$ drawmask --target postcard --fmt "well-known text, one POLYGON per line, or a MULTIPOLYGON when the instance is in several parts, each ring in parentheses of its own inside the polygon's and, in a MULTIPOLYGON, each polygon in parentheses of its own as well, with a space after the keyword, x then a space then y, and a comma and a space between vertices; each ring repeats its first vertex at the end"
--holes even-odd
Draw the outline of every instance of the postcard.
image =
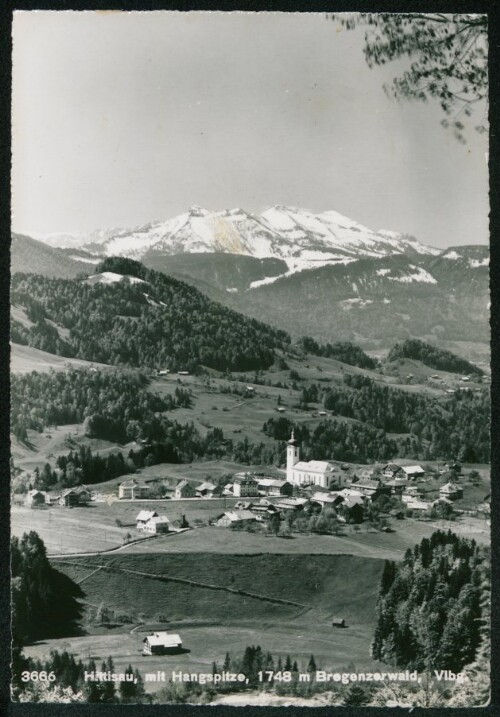
POLYGON ((13 17, 11 327, 11 432, 12 702, 22 703, 186 704, 220 706, 482 707, 490 700, 490 387, 487 16, 478 14, 107 11, 15 11, 13 17))

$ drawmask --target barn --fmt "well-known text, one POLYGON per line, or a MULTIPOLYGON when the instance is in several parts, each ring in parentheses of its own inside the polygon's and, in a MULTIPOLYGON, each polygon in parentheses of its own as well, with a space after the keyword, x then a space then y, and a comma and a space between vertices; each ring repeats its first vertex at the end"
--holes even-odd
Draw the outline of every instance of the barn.
POLYGON ((338 628, 342 628, 346 627, 345 620, 346 619, 340 618, 333 618, 332 621, 332 626, 338 628))
POLYGON ((182 649, 182 640, 178 634, 164 632, 156 632, 143 638, 143 654, 146 655, 169 654, 174 654, 182 649))
POLYGON ((46 497, 44 492, 34 489, 36 490, 30 490, 27 495, 26 500, 26 504, 29 506, 36 506, 45 504, 46 500, 46 497))

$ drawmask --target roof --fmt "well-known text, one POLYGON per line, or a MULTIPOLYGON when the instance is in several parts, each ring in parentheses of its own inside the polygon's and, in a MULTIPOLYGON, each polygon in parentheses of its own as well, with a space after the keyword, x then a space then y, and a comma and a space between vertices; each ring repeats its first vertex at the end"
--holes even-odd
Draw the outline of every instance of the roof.
POLYGON ((223 516, 227 516, 232 522, 236 522, 244 520, 255 520, 256 516, 252 512, 248 510, 235 510, 233 511, 227 511, 222 515, 221 515, 219 519, 223 517, 223 516))
POLYGON ((28 491, 28 496, 41 495, 45 497, 45 493, 39 490, 35 489, 28 491))
POLYGON ((62 492, 61 497, 65 497, 68 495, 73 494, 78 495, 78 492, 73 488, 69 488, 62 492))
POLYGON ((359 487, 374 488, 374 489, 380 487, 380 481, 376 479, 362 479, 352 485, 359 487))
POLYGON ((325 502, 332 503, 336 501, 338 497, 337 495, 331 495, 326 493, 320 492, 316 492, 311 496, 311 500, 318 502, 325 502))
POLYGON ((402 469, 406 474, 410 474, 419 473, 423 474, 425 471, 421 466, 417 465, 413 465, 409 466, 403 466, 402 469))
POLYGON ((150 645, 154 646, 173 647, 183 643, 179 635, 174 633, 170 634, 166 632, 157 632, 147 636, 143 639, 143 643, 147 641, 150 645))
POLYGON ((263 486, 272 487, 282 487, 288 482, 285 480, 283 480, 268 478, 257 479, 258 484, 263 486))
POLYGON ((189 484, 187 479, 181 479, 174 488, 178 489, 186 486, 189 485, 189 484))
POLYGON ((450 482, 449 482, 440 487, 440 492, 449 492, 462 491, 462 489, 460 485, 450 482))
POLYGON ((332 624, 344 624, 345 620, 342 618, 332 618, 332 624))
POLYGON ((137 516, 135 521, 148 521, 152 518, 157 516, 158 514, 154 511, 141 510, 137 516))
POLYGON ((148 520, 148 523, 153 523, 157 525, 159 524, 163 524, 170 523, 170 521, 167 516, 154 516, 148 520))
POLYGON ((349 508, 351 508, 355 506, 356 505, 361 505, 361 507, 364 503, 362 496, 350 495, 344 499, 344 501, 343 505, 349 508))
POLYGON ((398 465, 394 463, 389 463, 383 467, 383 470, 390 470, 394 472, 401 470, 401 466, 398 465))
POLYGON ((394 487, 398 486, 399 487, 403 487, 403 488, 408 485, 408 480, 406 479, 392 479, 385 482, 386 487, 387 486, 394 487))
POLYGON ((415 500, 407 504, 407 508, 409 509, 426 510, 431 507, 431 503, 424 501, 415 500))
POLYGON ((249 482, 254 483, 258 482, 251 476, 249 475, 239 475, 239 474, 234 478, 233 483, 245 483, 249 482))
POLYGON ((216 486, 213 484, 209 482, 205 482, 201 484, 197 487, 198 492, 199 491, 206 490, 215 490, 216 486))
POLYGON ((304 505, 308 503, 308 499, 306 498, 301 498, 298 497, 294 498, 284 498, 276 505, 295 507, 295 506, 304 505))
POLYGON ((149 486, 144 482, 140 482, 134 479, 129 479, 129 480, 122 482, 119 487, 121 488, 124 487, 134 487, 149 488, 149 486))
POLYGON ((329 470, 333 470, 329 463, 326 461, 317 461, 314 460, 310 461, 300 461, 293 466, 293 470, 301 470, 313 472, 325 472, 329 470))

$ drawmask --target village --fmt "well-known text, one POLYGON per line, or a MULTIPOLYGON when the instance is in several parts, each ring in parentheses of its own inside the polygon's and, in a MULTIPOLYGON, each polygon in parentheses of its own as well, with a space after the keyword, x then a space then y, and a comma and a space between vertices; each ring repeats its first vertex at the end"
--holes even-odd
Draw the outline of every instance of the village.
POLYGON ((56 493, 30 489, 25 498, 25 505, 30 508, 51 507, 73 508, 101 504, 138 505, 134 523, 135 532, 129 538, 170 534, 194 528, 210 526, 255 532, 267 532, 287 538, 293 532, 337 533, 341 528, 367 526, 388 533, 397 531, 399 522, 407 518, 422 520, 440 519, 450 521, 468 517, 479 518, 487 528, 490 522, 489 474, 475 469, 466 468, 456 461, 419 465, 405 465, 402 461, 361 467, 333 461, 300 460, 300 447, 293 433, 287 443, 287 469, 272 468, 228 473, 216 480, 191 479, 188 472, 177 479, 158 479, 136 475, 115 482, 110 492, 96 490, 96 486, 79 486, 56 493), (180 507, 176 521, 162 506, 180 507), (196 504, 195 520, 190 513, 190 506, 196 504))

